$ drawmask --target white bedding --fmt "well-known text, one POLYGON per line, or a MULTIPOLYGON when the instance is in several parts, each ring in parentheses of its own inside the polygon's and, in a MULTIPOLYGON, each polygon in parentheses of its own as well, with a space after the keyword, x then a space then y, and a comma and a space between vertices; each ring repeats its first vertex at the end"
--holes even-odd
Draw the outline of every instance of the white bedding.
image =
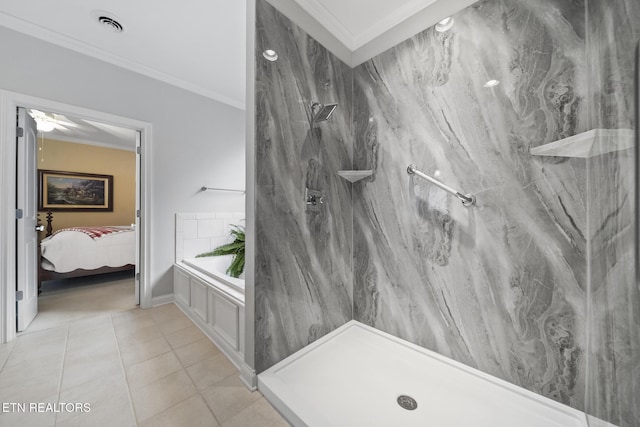
POLYGON ((42 265, 44 269, 61 273, 69 272, 80 268, 90 270, 106 266, 111 267, 118 267, 130 264, 135 264, 135 234, 132 229, 128 227, 127 231, 110 234, 94 239, 82 232, 76 231, 62 231, 42 240, 41 244, 42 258, 42 265))

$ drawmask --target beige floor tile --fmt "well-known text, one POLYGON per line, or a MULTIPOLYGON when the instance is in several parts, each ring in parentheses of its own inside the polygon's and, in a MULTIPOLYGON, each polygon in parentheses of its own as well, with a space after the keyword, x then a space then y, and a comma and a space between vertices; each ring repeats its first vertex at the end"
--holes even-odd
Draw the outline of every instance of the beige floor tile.
POLYGON ((136 427, 136 423, 132 409, 131 404, 128 399, 126 401, 120 400, 114 400, 104 405, 92 406, 91 411, 84 413, 76 413, 73 417, 64 419, 56 422, 56 427, 85 427, 89 426, 94 427, 136 427))
POLYGON ((76 360, 88 358, 93 359, 108 357, 117 356, 119 352, 119 348, 113 331, 106 330, 99 333, 78 335, 73 338, 69 338, 67 343, 65 360, 76 360))
POLYGON ((127 367, 126 372, 128 382, 131 389, 136 389, 152 383, 159 379, 182 369, 180 362, 172 351, 160 355, 140 363, 127 367))
POLYGON ((154 339, 142 342, 133 343, 130 345, 121 347, 120 350, 122 359, 125 366, 128 366, 142 362, 172 350, 164 337, 159 337, 154 339))
POLYGON ((115 355, 95 357, 86 357, 73 360, 67 359, 65 361, 62 378, 61 390, 66 390, 95 379, 109 377, 115 375, 120 375, 122 371, 122 365, 120 359, 116 351, 115 355))
MULTIPOLYGON (((134 308, 134 283, 132 279, 116 281, 110 281, 102 283, 93 283, 82 286, 76 286, 41 295, 39 299, 39 313, 29 327, 28 332, 48 329, 54 326, 81 322, 92 319, 98 315, 104 315, 134 308)), ((87 277, 88 282, 92 280, 87 277)))
POLYGON ((14 340, 8 343, 0 344, 0 368, 1 370, 9 356, 13 350, 14 347, 17 340, 14 339, 14 340))
POLYGON ((19 343, 23 345, 31 343, 34 344, 39 344, 56 342, 60 340, 60 338, 65 338, 68 334, 68 325, 60 325, 55 327, 33 332, 29 330, 19 333, 18 334, 19 343))
POLYGON ((184 367, 187 367, 205 359, 212 357, 220 353, 220 350, 207 338, 205 338, 200 340, 176 349, 175 350, 176 354, 184 367))
POLYGON ((217 383, 233 374, 238 374, 238 372, 234 365, 228 360, 224 354, 220 353, 216 355, 194 364, 186 368, 194 383, 199 390, 202 390, 217 383))
POLYGON ((42 402, 50 396, 57 395, 59 387, 59 379, 55 378, 55 376, 46 376, 40 378, 35 381, 26 381, 21 385, 9 388, 5 387, 0 389, 0 402, 42 402))
MULTIPOLYGON (((130 406, 129 395, 125 379, 123 373, 114 373, 108 376, 97 378, 66 390, 61 390, 59 402, 88 403, 91 409, 90 413, 101 413, 107 411, 115 411, 115 408, 121 408, 126 404, 130 406)), ((70 422, 71 419, 79 417, 84 420, 87 416, 87 413, 77 412, 71 413, 59 413, 55 423, 70 422)))
POLYGON ((196 394, 190 398, 148 419, 139 425, 141 427, 175 427, 179 426, 198 427, 215 427, 219 425, 215 418, 205 404, 201 396, 196 394))
POLYGON ((268 403, 264 397, 263 397, 227 421, 222 423, 222 427, 287 427, 291 425, 268 403))
POLYGON ((120 329, 117 333, 117 337, 119 344, 123 347, 129 345, 152 340, 164 336, 158 327, 154 322, 154 324, 141 327, 139 326, 135 326, 125 330, 120 329))
POLYGON ((9 366, 31 361, 44 360, 52 358, 56 358, 64 354, 66 345, 67 327, 60 328, 56 328, 24 335, 19 335, 14 348, 6 363, 9 366))
POLYGON ((145 318, 151 317, 149 312, 147 310, 139 308, 134 308, 134 309, 112 313, 111 315, 114 325, 122 323, 129 323, 132 319, 145 318))
MULTIPOLYGON (((25 406, 25 413, 16 408, 10 412, 6 413, 0 413, 0 427, 54 427, 56 414, 52 412, 39 412, 36 410, 31 410, 29 406, 25 406)), ((57 400, 57 393, 53 396, 37 401, 32 401, 35 403, 41 402, 45 403, 48 402, 55 403, 57 400)), ((28 405, 29 402, 24 402, 28 405)))
POLYGON ((185 316, 157 324, 159 327, 163 333, 163 334, 168 335, 177 331, 190 327, 194 326, 193 322, 185 316))
POLYGON ((183 346, 200 340, 206 337, 198 327, 195 326, 191 326, 186 328, 170 334, 166 335, 165 337, 171 346, 171 347, 175 349, 183 346))
POLYGON ((183 312, 173 304, 165 304, 165 305, 157 307, 152 308, 149 310, 151 315, 157 323, 164 323, 166 322, 182 320, 187 318, 183 312))
POLYGON ((72 340, 79 337, 96 334, 102 334, 109 330, 113 331, 113 327, 111 317, 108 313, 102 315, 98 315, 82 321, 74 322, 69 325, 69 339, 72 340))
POLYGON ((62 358, 65 352, 65 343, 64 342, 52 344, 45 344, 38 348, 38 347, 26 349, 27 348, 19 348, 19 343, 7 359, 6 364, 7 367, 33 362, 38 363, 42 363, 49 360, 62 358))
POLYGON ((55 358, 31 361, 11 366, 5 366, 0 373, 0 402, 36 402, 53 395, 57 395, 62 369, 62 355, 55 358))
POLYGON ((153 307, 147 310, 148 311, 153 314, 174 313, 178 313, 183 314, 181 310, 173 303, 168 303, 166 304, 165 304, 153 307))
POLYGON ((238 375, 232 375, 227 378, 201 391, 201 393, 207 404, 214 414, 219 422, 223 423, 237 414, 255 402, 263 396, 258 391, 250 392, 240 380, 238 375))
POLYGON ((156 326, 155 320, 149 315, 140 315, 129 319, 126 321, 114 321, 114 326, 116 333, 119 337, 125 337, 136 333, 149 327, 156 326))
POLYGON ((181 370, 144 387, 131 390, 131 394, 136 414, 138 421, 143 421, 194 395, 197 391, 190 378, 184 370, 181 370))

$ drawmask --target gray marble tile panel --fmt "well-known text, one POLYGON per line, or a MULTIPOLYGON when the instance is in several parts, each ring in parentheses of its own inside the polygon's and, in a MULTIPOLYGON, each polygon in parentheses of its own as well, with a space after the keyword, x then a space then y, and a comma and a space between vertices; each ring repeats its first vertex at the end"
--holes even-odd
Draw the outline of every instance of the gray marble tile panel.
MULTIPOLYGON (((640 290, 637 285, 634 268, 635 242, 635 185, 635 148, 589 158, 589 229, 590 253, 589 272, 591 280, 589 304, 589 343, 587 397, 587 412, 622 427, 640 426, 640 310, 640 290)), ((593 126, 610 129, 634 129, 634 59, 635 48, 640 37, 640 3, 633 0, 588 1, 589 32, 587 46, 591 75, 593 126)))
POLYGON ((257 168, 256 205, 257 218, 256 263, 256 370, 260 372, 344 323, 352 318, 352 235, 351 184, 338 176, 339 169, 350 169, 352 164, 351 109, 352 71, 324 48, 265 1, 257 0, 256 60, 256 164, 257 168), (311 102, 340 104, 328 122, 311 124, 311 102), (306 187, 321 191, 324 199, 319 211, 307 211, 304 197, 306 187), (275 49, 280 57, 276 62, 265 61, 261 53, 266 49, 275 49))
POLYGON ((586 330, 586 160, 531 157, 528 149, 587 130, 584 42, 584 2, 536 1, 481 1, 455 15, 454 29, 441 34, 430 28, 357 68, 354 75, 355 169, 374 169, 374 176, 354 186, 354 318, 576 408, 584 408, 586 330), (405 169, 410 162, 454 188, 475 194, 478 206, 469 208, 426 182, 408 176, 405 169), (489 89, 483 84, 494 77, 502 83, 489 89))

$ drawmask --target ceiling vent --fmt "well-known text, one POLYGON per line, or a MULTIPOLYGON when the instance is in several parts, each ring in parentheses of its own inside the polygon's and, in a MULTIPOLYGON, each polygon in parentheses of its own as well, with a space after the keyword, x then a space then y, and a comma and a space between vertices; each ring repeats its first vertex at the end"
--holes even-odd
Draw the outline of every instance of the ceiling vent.
POLYGON ((101 26, 111 32, 116 33, 120 33, 124 31, 124 27, 119 21, 117 17, 111 13, 103 10, 92 10, 91 14, 94 20, 101 26))
POLYGON ((110 31, 115 32, 122 32, 123 30, 123 26, 116 20, 110 17, 106 16, 100 16, 98 19, 99 23, 108 28, 110 31))

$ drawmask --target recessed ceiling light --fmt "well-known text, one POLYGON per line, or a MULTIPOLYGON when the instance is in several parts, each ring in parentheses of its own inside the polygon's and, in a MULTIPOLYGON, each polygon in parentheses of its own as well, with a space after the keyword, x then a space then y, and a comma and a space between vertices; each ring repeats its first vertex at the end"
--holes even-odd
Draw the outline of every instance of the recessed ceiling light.
POLYGON ((491 88, 496 86, 500 84, 500 81, 498 80, 492 79, 488 81, 484 84, 485 89, 486 88, 491 88))
POLYGON ((116 16, 108 12, 100 10, 95 10, 91 12, 92 17, 96 20, 99 25, 111 32, 119 33, 124 31, 124 27, 116 16))
POLYGON ((263 52, 263 57, 269 61, 273 62, 277 60, 278 59, 278 55, 277 52, 271 49, 268 49, 263 52))
POLYGON ((452 28, 454 24, 454 18, 450 17, 448 17, 438 22, 435 27, 436 31, 441 32, 445 32, 452 28))

